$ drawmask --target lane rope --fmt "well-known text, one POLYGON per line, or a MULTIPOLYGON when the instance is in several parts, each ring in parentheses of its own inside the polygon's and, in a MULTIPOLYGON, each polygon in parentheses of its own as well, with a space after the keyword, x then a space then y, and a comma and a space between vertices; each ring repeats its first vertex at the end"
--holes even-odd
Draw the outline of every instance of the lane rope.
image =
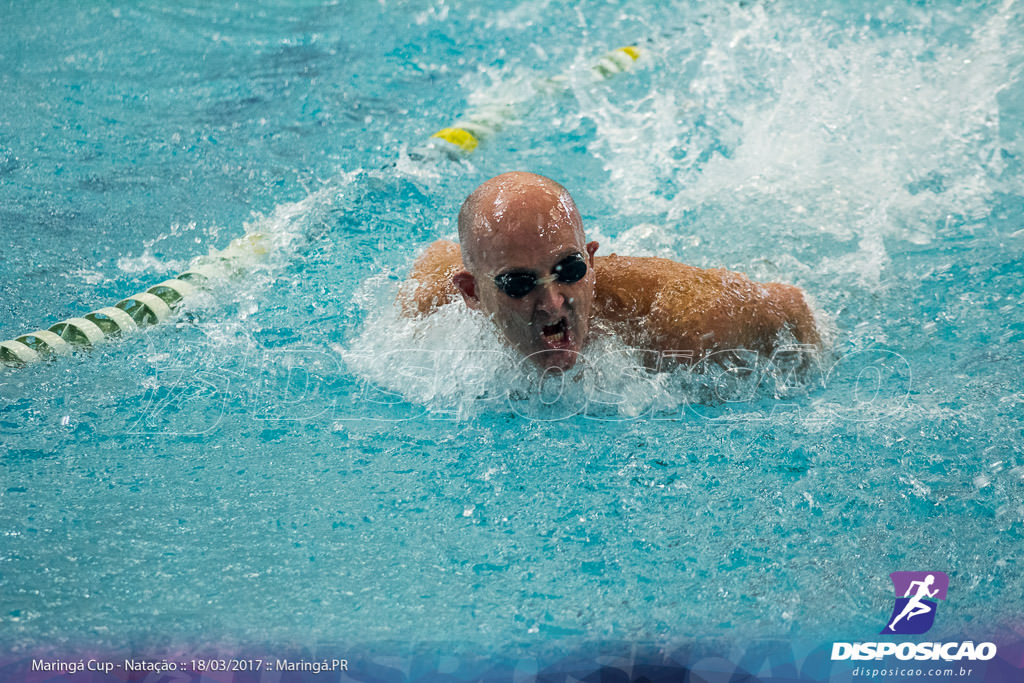
MULTIPOLYGON (((198 290, 207 289, 215 282, 240 276, 251 265, 266 258, 270 250, 271 236, 263 232, 252 232, 233 240, 224 250, 214 250, 195 259, 187 270, 144 291, 125 298, 114 305, 101 308, 79 317, 73 317, 42 329, 0 342, 0 366, 19 367, 71 353, 76 348, 92 348, 116 338, 120 338, 172 318, 181 304, 198 290)), ((451 125, 434 133, 420 151, 439 151, 453 157, 462 157, 471 153, 515 118, 517 111, 525 102, 499 102, 476 106, 451 125)), ((640 56, 639 48, 631 45, 619 48, 602 56, 590 69, 595 79, 606 79, 629 69, 640 56)), ((571 82, 566 74, 536 81, 534 95, 558 93, 569 88, 571 82)))
POLYGON ((157 324, 171 318, 183 301, 200 289, 205 289, 215 282, 237 276, 255 261, 262 260, 268 253, 269 236, 263 233, 255 232, 233 240, 224 250, 212 250, 206 255, 197 258, 186 272, 125 298, 113 306, 104 307, 81 316, 61 321, 44 330, 37 330, 0 343, 0 364, 17 367, 67 354, 76 348, 92 348, 112 339, 132 334, 142 328, 157 324))
MULTIPOLYGON (((480 144, 514 120, 519 110, 528 104, 528 100, 492 102, 473 108, 449 126, 441 129, 432 135, 425 146, 414 151, 413 155, 424 156, 432 150, 441 151, 454 158, 464 157, 474 152, 480 144)), ((590 69, 594 78, 600 80, 608 79, 631 68, 641 55, 640 49, 635 44, 618 48, 602 56, 590 69)), ((534 84, 534 95, 557 93, 568 89, 571 83, 567 74, 537 80, 534 84)))

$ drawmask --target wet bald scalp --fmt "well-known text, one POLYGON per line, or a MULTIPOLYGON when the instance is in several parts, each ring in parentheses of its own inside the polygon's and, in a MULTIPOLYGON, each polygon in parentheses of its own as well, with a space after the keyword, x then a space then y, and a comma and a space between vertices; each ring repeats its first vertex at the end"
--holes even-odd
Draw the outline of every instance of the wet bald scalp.
POLYGON ((510 172, 495 177, 481 184, 465 199, 458 217, 458 229, 464 265, 469 272, 477 274, 480 249, 484 246, 497 230, 508 229, 507 219, 519 212, 556 204, 573 217, 582 239, 582 222, 575 204, 566 188, 549 178, 528 172, 510 172))

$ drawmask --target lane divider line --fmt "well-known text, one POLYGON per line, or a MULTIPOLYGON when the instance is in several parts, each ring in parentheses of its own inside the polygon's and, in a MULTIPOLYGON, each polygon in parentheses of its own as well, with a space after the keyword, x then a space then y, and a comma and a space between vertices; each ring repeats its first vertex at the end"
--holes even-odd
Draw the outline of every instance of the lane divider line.
MULTIPOLYGON (((412 154, 418 156, 426 156, 432 150, 440 151, 454 158, 464 157, 474 152, 484 140, 492 136, 516 117, 517 109, 522 108, 526 101, 492 102, 473 108, 453 123, 431 135, 426 145, 412 154)), ((641 55, 640 49, 635 44, 618 48, 602 56, 590 69, 597 79, 606 79, 631 68, 641 55)), ((570 83, 569 75, 557 75, 534 83, 535 93, 551 94, 567 89, 570 83)))
POLYGON ((159 283, 144 291, 125 298, 113 306, 103 307, 79 317, 74 317, 57 323, 45 330, 39 330, 0 343, 0 366, 19 367, 69 353, 75 348, 92 348, 113 337, 122 337, 171 318, 186 298, 216 282, 241 274, 253 263, 263 260, 269 253, 270 235, 254 232, 234 240, 224 250, 213 250, 208 254, 195 259, 188 270, 178 276, 159 283))

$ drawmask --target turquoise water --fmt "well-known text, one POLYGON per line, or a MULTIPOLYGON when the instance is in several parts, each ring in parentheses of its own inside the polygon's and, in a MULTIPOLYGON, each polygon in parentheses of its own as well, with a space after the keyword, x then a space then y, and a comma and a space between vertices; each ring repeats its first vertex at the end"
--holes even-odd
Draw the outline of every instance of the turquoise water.
POLYGON ((616 4, 525 2, 516 5, 277 2, 261 10, 227 3, 6 4, 0 50, 0 223, 5 239, 0 266, 0 340, 115 302, 185 269, 191 259, 250 230, 275 236, 267 263, 192 300, 177 320, 92 352, 0 374, 0 650, 238 647, 248 645, 423 646, 512 653, 606 642, 671 646, 695 640, 874 638, 891 610, 893 570, 945 570, 952 582, 930 639, 964 633, 976 638, 1020 627, 1024 517, 1021 249, 1024 245, 1024 8, 1013 2, 894 7, 811 3, 616 4), (571 190, 601 251, 655 255, 797 284, 808 292, 831 334, 831 351, 795 378, 778 362, 647 375, 641 352, 599 339, 562 391, 518 367, 483 322, 457 307, 418 323, 398 318, 391 301, 418 250, 435 238, 452 238, 459 202, 480 181, 511 168, 554 176, 571 190), (425 139, 469 109, 493 101, 517 102, 517 118, 463 161, 417 153, 425 139), (588 69, 603 53, 628 43, 644 51, 632 70, 603 81, 588 69), (565 93, 536 94, 534 80, 567 73, 565 93))

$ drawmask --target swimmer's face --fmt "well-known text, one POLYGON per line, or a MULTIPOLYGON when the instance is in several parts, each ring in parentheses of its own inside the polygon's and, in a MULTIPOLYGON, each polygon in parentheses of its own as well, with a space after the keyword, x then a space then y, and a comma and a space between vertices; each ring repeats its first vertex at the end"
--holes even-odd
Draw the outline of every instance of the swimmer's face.
POLYGON ((570 369, 576 362, 577 356, 587 337, 595 287, 593 256, 598 246, 596 242, 585 243, 580 215, 567 193, 543 192, 537 191, 500 194, 481 213, 473 261, 472 283, 455 279, 468 304, 488 314, 509 343, 541 368, 570 369))

